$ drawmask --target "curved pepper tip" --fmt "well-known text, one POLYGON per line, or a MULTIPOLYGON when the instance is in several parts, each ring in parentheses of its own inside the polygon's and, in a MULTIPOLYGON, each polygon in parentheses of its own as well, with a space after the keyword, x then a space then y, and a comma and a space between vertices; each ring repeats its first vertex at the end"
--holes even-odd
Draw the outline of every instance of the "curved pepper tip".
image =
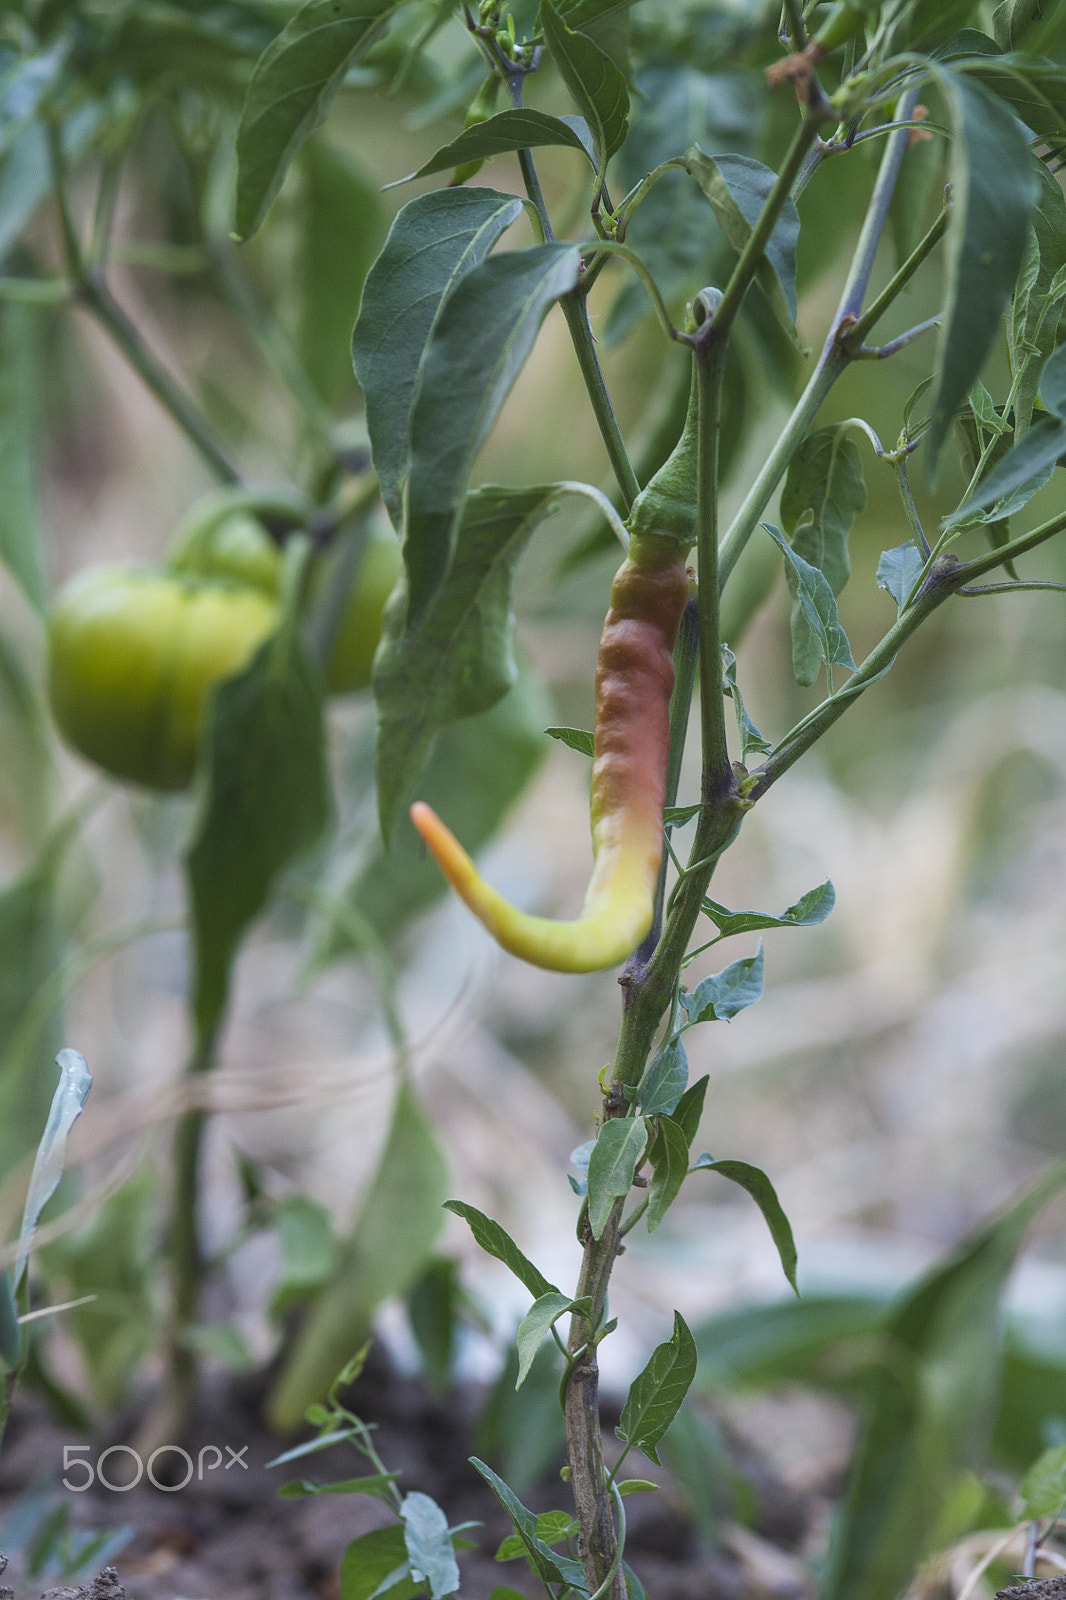
POLYGON ((429 805, 420 801, 410 807, 411 820, 454 890, 504 949, 524 960, 552 971, 578 973, 600 970, 625 960, 644 936, 652 919, 652 890, 655 882, 632 881, 625 871, 576 921, 558 921, 530 915, 516 908, 482 879, 469 855, 429 805))

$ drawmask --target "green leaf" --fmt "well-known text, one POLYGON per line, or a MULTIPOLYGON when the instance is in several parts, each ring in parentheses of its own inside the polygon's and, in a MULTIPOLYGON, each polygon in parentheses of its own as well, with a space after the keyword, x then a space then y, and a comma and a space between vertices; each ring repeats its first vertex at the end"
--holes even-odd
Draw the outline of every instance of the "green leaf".
MULTIPOLYGON (((564 1511, 550 1511, 536 1515, 536 1535, 548 1545, 553 1546, 577 1535, 578 1525, 572 1516, 564 1511)), ((524 1557, 526 1553, 526 1548, 520 1536, 512 1533, 501 1543, 494 1557, 495 1561, 507 1561, 524 1557)))
POLYGON ((16 58, 0 76, 0 154, 4 153, 29 121, 35 117, 45 98, 57 82, 66 64, 70 49, 70 39, 62 34, 55 42, 43 50, 16 58))
POLYGON ((320 836, 330 815, 321 683, 308 662, 295 624, 287 618, 241 673, 221 683, 212 695, 205 733, 206 774, 192 842, 186 856, 196 955, 195 1014, 201 1038, 209 1037, 225 1008, 233 962, 245 931, 263 907, 278 873, 320 836))
POLYGON ((1008 338, 1014 391, 1013 415, 1016 439, 1020 439, 1029 428, 1042 363, 1057 345, 1062 303, 1048 294, 1057 273, 1066 263, 1066 200, 1054 178, 1041 163, 1038 169, 1040 191, 1033 214, 1030 238, 1013 297, 1008 327, 1008 338))
POLYGON ((975 1232, 903 1298, 886 1325, 883 1355, 875 1371, 866 1415, 830 1546, 823 1592, 827 1600, 894 1600, 930 1548, 942 1506, 959 1473, 981 1462, 993 1419, 1002 1348, 1001 1295, 1029 1224, 1046 1202, 1066 1184, 1066 1163, 1058 1162, 1008 1208, 975 1232))
POLYGON ((449 567, 472 465, 533 346, 542 321, 556 300, 576 285, 582 255, 577 245, 547 244, 490 257, 464 275, 444 305, 427 343, 411 417, 411 454, 407 493, 405 555, 409 584, 408 634, 416 630, 449 567))
POLYGON ((468 1204, 455 1200, 448 1200, 443 1203, 447 1209, 467 1222, 476 1241, 487 1254, 500 1261, 516 1276, 536 1299, 559 1292, 523 1253, 500 1224, 468 1204))
MULTIPOLYGON (((850 575, 848 540, 855 517, 866 508, 866 490, 858 448, 848 436, 847 425, 833 425, 807 435, 792 458, 782 492, 780 515, 794 552, 823 573, 835 597, 841 593, 850 575)), ((811 684, 817 675, 820 658, 819 641, 796 601, 792 618, 794 672, 799 683, 811 684)))
POLYGON ((675 1035, 666 1041, 654 1059, 640 1094, 640 1106, 645 1115, 665 1114, 672 1115, 687 1087, 689 1068, 684 1045, 679 1035, 675 1035))
MULTIPOLYGON (((629 133, 615 164, 620 190, 629 190, 662 162, 673 159, 689 144, 699 144, 703 149, 754 152, 766 101, 752 75, 698 70, 675 61, 656 62, 638 70, 629 133)), ((708 282, 722 281, 730 255, 727 242, 699 188, 681 171, 668 171, 645 196, 627 226, 626 241, 641 255, 675 318, 682 316, 686 299, 708 282)), ((651 303, 643 286, 634 277, 622 288, 611 311, 603 337, 610 347, 620 342, 640 319, 651 314, 651 303)), ((660 458, 664 458, 678 436, 675 430, 660 458)))
POLYGON ((385 234, 380 196, 361 167, 347 154, 320 139, 308 143, 303 153, 303 226, 300 237, 300 293, 297 344, 306 372, 325 401, 331 405, 345 384, 353 386, 348 347, 360 300, 361 288, 385 234))
MULTIPOLYGON (((42 121, 35 120, 26 124, 15 138, 0 169, 0 261, 7 257, 26 229, 38 207, 52 191, 47 135, 42 121)), ((61 123, 59 132, 65 158, 71 166, 78 161, 97 132, 101 121, 101 108, 97 100, 82 105, 61 123)))
POLYGON ((160 1183, 154 1164, 145 1164, 105 1202, 89 1221, 45 1247, 38 1255, 39 1273, 50 1286, 50 1299, 69 1301, 88 1295, 97 1297, 87 1305, 74 1306, 63 1314, 64 1332, 76 1339, 93 1400, 102 1413, 112 1414, 128 1400, 140 1377, 143 1360, 156 1347, 162 1331, 158 1290, 160 1183))
POLYGON ((408 1322, 420 1356, 422 1374, 431 1389, 442 1396, 452 1388, 460 1312, 464 1299, 459 1272, 459 1263, 451 1257, 437 1256, 430 1261, 409 1292, 407 1299, 408 1322))
POLYGON ((910 0, 909 4, 895 8, 898 18, 890 28, 883 48, 887 54, 909 49, 930 52, 954 35, 974 11, 972 0, 910 0))
POLYGON ((518 1389, 527 1377, 537 1352, 557 1319, 574 1304, 569 1297, 558 1291, 552 1291, 539 1297, 520 1322, 516 1337, 519 1360, 519 1369, 515 1385, 518 1389))
POLYGON ((1023 1516, 1027 1519, 1039 1519, 1059 1515, 1066 1500, 1066 1445, 1058 1445, 1045 1450, 1022 1479, 1019 1489, 1023 1504, 1023 1516))
POLYGON ((71 1128, 82 1112, 93 1082, 84 1057, 76 1050, 65 1048, 59 1052, 56 1061, 60 1069, 60 1082, 54 1093, 46 1124, 38 1145, 23 1211, 16 1260, 11 1281, 11 1292, 16 1296, 27 1265, 41 1213, 59 1185, 65 1163, 67 1142, 71 1128))
POLYGON ((975 512, 991 505, 995 507, 992 516, 997 520, 1018 509, 1047 482, 1054 468, 1066 454, 1066 348, 1065 344, 1052 351, 1039 370, 1037 389, 1050 416, 1041 417, 995 464, 982 480, 972 496, 945 521, 944 528, 951 528, 965 521, 975 512))
POLYGON ((628 1445, 639 1448, 658 1465, 657 1445, 669 1427, 682 1403, 695 1375, 697 1359, 695 1343, 683 1317, 675 1311, 673 1336, 654 1350, 647 1364, 630 1388, 616 1433, 628 1445))
POLYGON ((702 1153, 692 1169, 715 1171, 746 1190, 761 1210, 777 1249, 786 1278, 795 1292, 799 1293, 796 1279, 797 1255, 791 1226, 768 1176, 760 1169, 747 1163, 733 1159, 715 1160, 702 1153))
POLYGON ((572 749, 592 759, 594 753, 594 733, 581 729, 566 727, 550 727, 544 730, 547 735, 557 740, 572 749))
POLYGON ((705 1075, 686 1090, 672 1113, 673 1120, 682 1128, 690 1148, 698 1132, 702 1117, 706 1092, 709 1081, 709 1075, 705 1075))
POLYGON ((649 1234, 656 1230, 679 1191, 688 1172, 689 1144, 684 1131, 670 1116, 662 1115, 657 1120, 656 1135, 648 1152, 653 1171, 653 1177, 650 1185, 647 1224, 649 1234))
POLYGON ((27 305, 7 304, 0 308, 0 558, 38 613, 44 610, 44 587, 37 464, 37 441, 40 375, 44 369, 40 315, 27 305))
POLYGON ((746 762, 751 754, 767 754, 772 748, 771 743, 765 739, 747 712, 736 678, 736 656, 728 644, 722 644, 723 672, 723 692, 732 699, 742 750, 742 759, 746 762))
POLYGON ((1000 0, 993 14, 993 30, 997 44, 1005 51, 1017 49, 1023 42, 1027 30, 1044 15, 1045 7, 1044 0, 1000 0))
POLYGON ((431 1600, 441 1600, 458 1592, 460 1577, 446 1516, 434 1500, 424 1493, 414 1492, 405 1496, 400 1508, 412 1579, 429 1583, 431 1600))
POLYGON ((835 905, 835 890, 831 880, 827 879, 804 895, 795 903, 778 916, 752 911, 731 911, 706 897, 701 910, 718 928, 722 937, 761 930, 786 927, 809 927, 819 925, 829 916, 835 905))
POLYGON ((809 564, 793 550, 779 530, 764 521, 761 526, 767 531, 781 550, 785 560, 790 586, 804 618, 817 642, 819 653, 826 666, 829 689, 832 693, 832 667, 838 664, 854 671, 855 665, 847 638, 839 621, 835 598, 827 580, 819 570, 809 564))
POLYGON ((555 8, 558 14, 570 28, 583 29, 628 8, 636 0, 557 0, 555 8))
MULTIPOLYGON (((17 1307, 7 1268, 0 1271, 0 1362, 10 1369, 19 1365, 22 1352, 22 1338, 17 1307)), ((4 1381, 3 1374, 0 1368, 0 1382, 4 1381)))
POLYGON ((549 0, 540 0, 539 22, 553 61, 592 133, 601 179, 611 156, 622 146, 628 128, 629 92, 625 77, 606 53, 588 35, 569 27, 549 0))
POLYGON ((513 594, 519 561, 534 531, 555 502, 552 487, 524 489, 485 487, 467 496, 455 541, 455 555, 450 571, 417 618, 404 629, 407 600, 406 582, 402 579, 387 608, 373 678, 378 713, 377 772, 379 818, 386 846, 422 775, 437 735, 451 723, 494 706, 518 680, 518 669, 514 654, 513 594))
POLYGON ((416 171, 396 182, 404 183, 471 162, 490 159, 499 154, 546 146, 563 146, 587 153, 586 143, 575 125, 581 120, 560 118, 529 108, 503 110, 485 121, 465 130, 448 144, 442 147, 416 171))
MULTIPOLYGON (((523 670, 517 686, 492 709, 448 727, 439 736, 419 787, 421 796, 439 813, 473 854, 495 833, 506 812, 525 788, 547 752, 543 729, 551 713, 544 690, 523 670)), ((447 893, 447 884, 405 813, 387 854, 375 826, 372 839, 362 835, 346 846, 343 860, 331 875, 338 903, 336 915, 321 928, 310 962, 313 967, 359 946, 344 918, 349 904, 382 940, 395 941, 412 917, 447 893)), ((373 763, 369 749, 364 756, 368 767, 373 763)))
POLYGON ((912 540, 881 553, 876 573, 876 581, 879 588, 889 593, 901 613, 924 567, 923 557, 912 540))
POLYGON ((997 518, 1007 513, 997 503, 1011 496, 1011 509, 1021 509, 1013 502, 1022 489, 1034 494, 1048 482, 1052 469, 1066 457, 1066 420, 1057 417, 1043 417, 1032 425, 1017 444, 1010 449, 983 479, 973 495, 944 522, 945 529, 952 528, 967 520, 974 512, 995 505, 997 518))
POLYGON ((363 1494, 391 1503, 390 1487, 399 1477, 400 1473, 375 1473, 352 1479, 320 1484, 303 1479, 291 1480, 276 1491, 279 1498, 292 1499, 333 1495, 363 1494))
POLYGON ((541 1483, 556 1470, 566 1450, 565 1423, 559 1403, 561 1359, 552 1342, 541 1345, 529 1374, 520 1391, 514 1388, 518 1371, 518 1353, 513 1342, 507 1350, 505 1361, 481 1411, 471 1443, 474 1453, 491 1455, 516 1493, 522 1493, 541 1483))
POLYGON ((402 490, 407 475, 410 414, 424 351, 443 306, 461 276, 483 261, 504 230, 522 213, 521 201, 486 189, 461 187, 425 194, 403 206, 394 220, 381 254, 367 276, 351 344, 355 369, 365 397, 367 425, 383 500, 397 529, 402 525, 402 490))
POLYGON ((809 1295, 717 1313, 694 1331, 699 1357, 699 1384, 701 1392, 796 1382, 842 1394, 853 1394, 857 1370, 868 1364, 870 1339, 879 1333, 888 1315, 888 1295, 809 1295))
MULTIPOLYGON (((775 173, 751 157, 740 155, 708 156, 697 144, 685 152, 685 169, 697 180, 732 248, 740 254, 748 242, 755 223, 776 180, 775 173)), ((795 329, 796 301, 796 251, 799 232, 799 215, 792 200, 786 201, 756 272, 756 280, 777 320, 793 340, 798 341, 795 329)))
POLYGON ((508 1587, 499 1586, 493 1589, 493 1590, 488 1600, 528 1600, 528 1597, 518 1591, 508 1587))
POLYGON ((403 1526, 395 1524, 369 1532, 352 1541, 346 1548, 341 1569, 341 1600, 413 1600, 424 1590, 410 1576, 403 1526))
MULTIPOLYGON (((40 840, 50 809, 49 798, 52 779, 52 748, 48 714, 41 691, 35 664, 25 659, 26 653, 17 638, 9 638, 0 630, 0 744, 7 760, 0 768, 0 812, 14 824, 14 831, 29 843, 40 840)), ((3 1074, 2 1060, 8 1034, 18 1019, 7 1012, 7 1026, 0 1026, 0 1078, 3 1074)), ((22 988, 21 992, 22 1008, 32 999, 32 991, 22 988)), ((0 1170, 6 1164, 0 1155, 0 1170)))
POLYGON ((638 1494, 660 1490, 661 1485, 645 1479, 627 1479, 616 1484, 619 1494, 624 1498, 638 1494))
POLYGON ((517 1498, 504 1482, 483 1461, 471 1456, 470 1463, 488 1483, 508 1514, 526 1550, 531 1566, 544 1582, 570 1584, 581 1594, 587 1594, 583 1564, 554 1553, 537 1532, 537 1518, 517 1498))
POLYGON ((235 225, 237 234, 245 239, 257 231, 281 187, 289 166, 304 142, 324 120, 347 71, 386 30, 391 19, 407 0, 307 0, 259 59, 249 84, 237 134, 238 175, 235 225))
POLYGON ((409 1088, 400 1086, 387 1136, 369 1187, 360 1204, 353 1231, 343 1248, 337 1274, 314 1304, 268 1401, 272 1424, 282 1431, 298 1426, 309 1404, 327 1394, 332 1380, 366 1336, 374 1311, 390 1295, 404 1292, 426 1265, 442 1223, 441 1208, 447 1192, 447 1170, 434 1131, 409 1088))
POLYGON ((664 825, 670 827, 680 827, 685 825, 699 814, 702 807, 700 801, 693 804, 682 806, 665 807, 663 815, 664 825))
POLYGON ((217 1364, 239 1373, 247 1374, 257 1370, 258 1362, 252 1353, 246 1340, 239 1330, 225 1323, 190 1324, 183 1328, 178 1337, 180 1345, 217 1364))
POLYGON ((764 958, 761 940, 756 955, 736 961, 721 971, 701 981, 691 993, 682 989, 680 998, 690 1026, 713 1020, 730 1021, 741 1011, 754 1004, 762 997, 764 982, 764 958))
POLYGON ((602 1125, 590 1156, 588 1171, 588 1204, 589 1225, 597 1241, 602 1235, 615 1201, 628 1195, 637 1168, 648 1144, 648 1127, 642 1117, 612 1118, 602 1125))
MULTIPOLYGON (((328 1449, 339 1443, 345 1442, 357 1434, 357 1429, 353 1427, 347 1427, 340 1429, 332 1429, 285 1451, 265 1464, 268 1470, 328 1449)), ((307 1420, 314 1420, 318 1414, 325 1412, 325 1408, 317 1405, 308 1407, 307 1420)))
POLYGON ((336 1269, 339 1253, 327 1209, 305 1195, 293 1194, 280 1199, 271 1210, 270 1221, 276 1232, 281 1254, 281 1271, 270 1301, 270 1316, 279 1317, 328 1281, 336 1269))
POLYGON ((46 986, 61 957, 57 903, 60 867, 75 830, 71 828, 46 840, 37 860, 17 879, 0 890, 0 1170, 10 1171, 36 1148, 51 1100, 47 1076, 40 1071, 40 1062, 49 1058, 61 1044, 58 1004, 49 998, 46 986))
POLYGON ((1031 214, 1040 190, 1025 137, 1013 115, 995 96, 960 74, 942 70, 936 73, 949 107, 953 134, 950 164, 952 194, 945 248, 946 295, 927 448, 931 472, 957 411, 982 368, 996 336, 1023 259, 1031 214))

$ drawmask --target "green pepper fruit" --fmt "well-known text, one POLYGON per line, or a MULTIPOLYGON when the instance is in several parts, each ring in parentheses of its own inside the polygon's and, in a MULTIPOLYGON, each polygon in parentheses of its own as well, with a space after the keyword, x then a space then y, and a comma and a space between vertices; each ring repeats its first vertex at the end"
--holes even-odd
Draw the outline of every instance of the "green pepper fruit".
POLYGON ((62 589, 52 609, 48 626, 49 697, 58 728, 80 754, 114 776, 158 790, 180 790, 188 785, 194 773, 208 697, 215 685, 240 671, 277 624, 277 608, 273 598, 259 589, 223 578, 177 573, 145 565, 109 564, 85 568, 62 589))
MULTIPOLYGON (((467 111, 464 123, 464 130, 477 126, 489 120, 494 113, 500 84, 500 78, 494 73, 484 80, 467 111)), ((450 186, 460 186, 476 175, 484 164, 482 159, 461 164, 455 168, 450 186)))
POLYGON ((867 14, 873 9, 866 0, 838 0, 812 40, 820 55, 825 55, 840 47, 856 34, 867 19, 867 14))
MULTIPOLYGON (((365 688, 370 684, 374 657, 381 634, 384 608, 404 566, 400 546, 392 534, 372 534, 368 538, 324 664, 327 687, 331 693, 342 694, 365 688)), ((329 582, 328 567, 322 581, 329 582)))

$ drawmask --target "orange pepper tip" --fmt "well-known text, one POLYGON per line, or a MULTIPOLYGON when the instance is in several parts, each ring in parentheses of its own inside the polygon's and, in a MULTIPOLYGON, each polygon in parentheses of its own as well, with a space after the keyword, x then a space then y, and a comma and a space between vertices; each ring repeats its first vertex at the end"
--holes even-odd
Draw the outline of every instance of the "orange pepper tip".
POLYGON ((472 861, 451 831, 427 803, 416 800, 408 810, 413 824, 450 883, 458 889, 460 880, 474 871, 472 861))

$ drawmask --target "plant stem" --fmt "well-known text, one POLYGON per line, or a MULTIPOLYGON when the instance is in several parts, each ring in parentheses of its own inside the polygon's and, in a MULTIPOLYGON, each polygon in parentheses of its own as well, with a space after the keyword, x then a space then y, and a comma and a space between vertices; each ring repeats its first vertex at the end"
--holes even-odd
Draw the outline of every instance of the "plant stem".
POLYGON ((51 122, 48 129, 51 166, 67 267, 76 299, 103 327, 215 476, 225 483, 239 484, 242 477, 222 446, 208 420, 152 353, 132 321, 114 298, 102 273, 86 264, 67 201, 65 162, 58 130, 51 122))
MULTIPOLYGON (((594 1336, 603 1314, 608 1283, 618 1249, 618 1239, 624 1201, 618 1200, 598 1241, 593 1238, 586 1208, 582 1223, 584 1255, 575 1298, 590 1297, 591 1315, 573 1314, 567 1349, 574 1360, 566 1387, 565 1410, 570 1473, 579 1530, 579 1553, 585 1564, 589 1592, 595 1592, 606 1579, 616 1558, 617 1540, 612 1504, 603 1455, 598 1396, 598 1365, 594 1336)), ((626 1600, 626 1582, 620 1570, 616 1570, 613 1588, 607 1590, 608 1600, 626 1600)))
POLYGON ((584 382, 609 460, 627 509, 631 508, 641 489, 629 458, 600 367, 589 322, 586 300, 579 288, 562 297, 559 302, 567 323, 584 382))
POLYGON ((900 266, 884 289, 847 333, 845 342, 848 347, 855 348, 861 345, 867 334, 897 297, 941 239, 947 225, 947 209, 944 208, 912 253, 900 266))
POLYGON ((147 386, 196 450, 205 464, 221 482, 237 485, 242 482, 241 474, 218 440, 213 428, 197 407, 179 387, 145 344, 138 330, 112 295, 104 280, 96 275, 88 275, 77 284, 79 301, 105 329, 147 386))
MULTIPOLYGON (((201 1108, 186 1111, 177 1122, 173 1148, 173 1197, 170 1226, 171 1305, 163 1401, 154 1421, 162 1432, 168 1427, 176 1440, 184 1426, 195 1397, 198 1378, 198 1357, 187 1340, 188 1331, 195 1321, 205 1275, 206 1265, 200 1238, 198 1213, 202 1143, 208 1114, 201 1108)), ((187 1083, 210 1071, 215 1062, 217 1030, 198 1039, 184 1075, 187 1083)))
MULTIPOLYGON (((698 419, 696 529, 699 548, 699 665, 703 751, 700 811, 689 863, 675 885, 661 938, 646 960, 643 947, 627 964, 620 980, 626 996, 610 1091, 604 1102, 604 1119, 625 1114, 644 1072, 660 1021, 673 1002, 683 962, 716 863, 736 835, 752 799, 743 797, 728 756, 723 699, 719 610, 720 589, 821 401, 850 359, 837 345, 841 317, 853 318, 865 292, 906 139, 902 129, 889 142, 841 306, 818 365, 768 466, 761 475, 723 547, 720 568, 717 521, 718 436, 722 375, 730 329, 819 126, 820 114, 807 112, 797 130, 785 162, 714 312, 692 338, 696 358, 698 419)), ((571 1361, 564 1397, 572 1484, 589 1591, 624 1600, 626 1593, 602 1452, 595 1339, 620 1238, 624 1200, 615 1203, 600 1239, 593 1238, 586 1208, 582 1220, 583 1263, 575 1298, 589 1297, 592 1311, 572 1315, 568 1344, 571 1361)), ((927 614, 948 592, 932 573, 912 611, 927 614)), ((907 612, 897 625, 900 638, 919 624, 907 612)))
POLYGON ((815 139, 822 119, 819 114, 808 111, 799 123, 784 161, 723 292, 715 317, 719 339, 725 340, 762 258, 782 210, 790 197, 793 185, 807 152, 815 139))
MULTIPOLYGON (((825 700, 791 732, 752 775, 750 794, 752 801, 759 799, 827 730, 860 695, 888 669, 902 644, 975 570, 979 563, 963 565, 949 555, 935 560, 911 603, 842 688, 825 700)), ((996 564, 1006 558, 1001 550, 994 553, 996 564)))
MULTIPOLYGON (((631 508, 640 488, 623 440, 597 357, 582 284, 561 298, 559 302, 565 318, 591 405, 614 473, 627 510, 631 508)), ((554 236, 531 150, 527 148, 518 152, 520 167, 526 192, 540 219, 544 240, 551 243, 554 236)), ((509 76, 511 99, 516 109, 521 107, 523 74, 517 71, 509 76)))
MULTIPOLYGON (((824 399, 852 360, 840 338, 844 320, 857 317, 867 288, 905 150, 909 131, 902 127, 889 137, 844 290, 817 364, 792 413, 724 537, 719 556, 719 582, 723 588, 824 399)), ((875 303, 879 317, 925 258, 922 254, 919 260, 908 258, 913 265, 905 277, 898 273, 875 303)), ((902 99, 898 110, 902 119, 909 119, 914 100, 910 94, 902 99)), ((848 328, 849 343, 857 328, 867 332, 875 321, 864 318, 848 328)), ((914 255, 923 250, 924 239, 914 255)))
POLYGON ((704 800, 729 791, 734 780, 728 752, 722 689, 722 660, 720 620, 720 586, 718 568, 718 462, 722 380, 726 351, 725 338, 717 333, 716 313, 696 348, 697 416, 697 485, 696 530, 699 565, 699 667, 702 745, 702 796, 704 800))

